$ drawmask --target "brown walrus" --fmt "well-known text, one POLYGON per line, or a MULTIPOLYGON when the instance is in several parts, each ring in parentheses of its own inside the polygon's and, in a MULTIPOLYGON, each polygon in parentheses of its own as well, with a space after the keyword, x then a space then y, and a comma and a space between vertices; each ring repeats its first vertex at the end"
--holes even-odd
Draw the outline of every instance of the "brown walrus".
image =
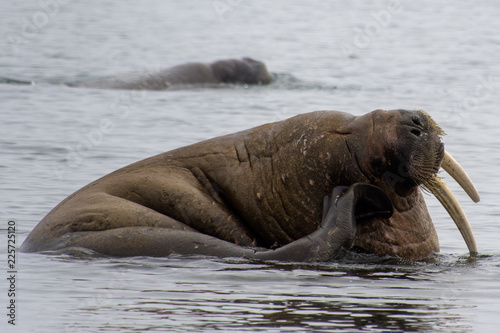
POLYGON ((240 59, 229 59, 216 61, 210 64, 198 63, 188 63, 161 70, 152 70, 145 73, 137 73, 120 75, 112 77, 94 80, 79 82, 67 83, 68 86, 104 89, 163 90, 178 85, 208 84, 217 83, 248 84, 252 85, 267 84, 271 82, 272 76, 268 71, 264 63, 247 57, 240 59))
POLYGON ((112 256, 167 256, 171 254, 190 254, 300 261, 326 261, 354 247, 365 252, 415 259, 424 258, 439 250, 438 238, 419 188, 423 186, 435 194, 447 209, 459 228, 471 252, 477 251, 471 227, 455 198, 436 174, 441 166, 456 179, 476 202, 480 198, 463 170, 445 151, 439 135, 445 134, 424 111, 376 110, 361 117, 335 111, 320 111, 302 114, 286 120, 215 138, 145 159, 111 173, 77 191, 54 208, 34 229, 21 247, 23 252, 60 251, 81 248, 112 256))

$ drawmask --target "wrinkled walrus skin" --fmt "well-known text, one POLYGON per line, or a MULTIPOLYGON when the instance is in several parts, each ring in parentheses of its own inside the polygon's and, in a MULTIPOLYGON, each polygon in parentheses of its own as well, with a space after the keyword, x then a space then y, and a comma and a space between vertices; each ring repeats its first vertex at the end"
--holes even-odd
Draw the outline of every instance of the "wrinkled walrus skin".
POLYGON ((68 197, 56 207, 37 225, 21 247, 24 252, 63 251, 73 248, 83 248, 113 256, 167 256, 171 254, 193 254, 300 261, 322 261, 334 258, 353 246, 366 252, 414 259, 423 258, 439 250, 438 238, 416 180, 401 171, 402 166, 409 167, 417 156, 437 172, 444 153, 443 145, 423 112, 400 110, 376 110, 361 117, 335 111, 320 111, 302 114, 286 120, 215 138, 171 151, 137 162, 96 180, 68 197))
POLYGON ((257 85, 270 83, 273 77, 268 71, 264 63, 250 58, 243 58, 241 59, 234 59, 220 60, 210 64, 198 63, 188 63, 160 70, 151 70, 145 73, 125 74, 112 77, 88 81, 80 82, 67 83, 68 86, 102 89, 157 90, 162 90, 181 85, 209 84, 220 83, 257 85))

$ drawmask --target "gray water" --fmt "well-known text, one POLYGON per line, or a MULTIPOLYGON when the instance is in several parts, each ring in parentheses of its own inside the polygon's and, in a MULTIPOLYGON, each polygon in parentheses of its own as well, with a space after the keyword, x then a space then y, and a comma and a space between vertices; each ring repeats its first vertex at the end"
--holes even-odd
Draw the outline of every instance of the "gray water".
POLYGON ((107 1, 52 1, 7 1, 0 3, 0 130, 0 210, 1 232, 0 265, 5 273, 0 292, 1 332, 132 332, 155 331, 182 332, 356 332, 494 332, 500 321, 500 231, 498 198, 500 153, 498 147, 500 71, 500 4, 495 1, 395 1, 272 1, 107 1), (449 177, 445 177, 470 219, 481 255, 468 259, 466 247, 454 224, 434 197, 425 198, 440 238, 442 252, 431 262, 402 262, 386 258, 348 257, 337 262, 309 265, 198 258, 100 258, 16 253, 16 297, 8 297, 7 222, 15 220, 17 247, 52 208, 71 193, 99 177, 135 161, 184 145, 310 111, 333 108, 359 115, 378 108, 426 109, 447 133, 445 147, 469 173, 481 195, 481 202, 474 205, 449 177), (186 90, 145 92, 79 89, 53 84, 166 67, 190 61, 205 62, 244 55, 264 61, 279 80, 270 86, 197 88, 186 90), (16 300, 16 326, 7 323, 10 299, 16 300))

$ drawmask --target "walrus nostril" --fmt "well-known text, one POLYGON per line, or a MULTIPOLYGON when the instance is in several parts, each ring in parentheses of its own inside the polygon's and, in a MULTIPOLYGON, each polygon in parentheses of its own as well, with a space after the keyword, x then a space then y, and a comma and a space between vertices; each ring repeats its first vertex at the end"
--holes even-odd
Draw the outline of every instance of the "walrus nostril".
POLYGON ((421 135, 421 131, 417 129, 411 129, 413 130, 409 131, 417 137, 419 137, 421 135))

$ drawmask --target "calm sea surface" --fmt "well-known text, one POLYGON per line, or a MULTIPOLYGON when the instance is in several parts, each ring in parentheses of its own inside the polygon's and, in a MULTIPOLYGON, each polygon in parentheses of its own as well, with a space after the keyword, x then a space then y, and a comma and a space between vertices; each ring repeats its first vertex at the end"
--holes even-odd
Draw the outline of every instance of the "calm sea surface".
POLYGON ((0 210, 1 236, 0 331, 5 332, 334 332, 496 332, 500 321, 500 210, 499 204, 500 137, 500 4, 496 1, 368 1, 241 1, 237 0, 181 1, 3 1, 0 5, 0 210), (7 224, 14 220, 18 247, 39 221, 60 201, 91 181, 132 162, 191 143, 311 111, 331 108, 359 115, 378 108, 426 109, 448 134, 444 139, 448 151, 465 167, 481 194, 481 203, 473 204, 451 179, 445 176, 471 221, 481 255, 475 259, 467 258, 466 246, 454 224, 434 197, 425 197, 440 237, 441 252, 432 263, 404 263, 389 259, 349 257, 337 262, 310 265, 254 263, 240 260, 127 258, 117 259, 16 253, 15 296, 8 296, 7 224), (56 83, 166 67, 190 61, 209 61, 246 55, 265 62, 278 79, 273 85, 261 87, 219 87, 156 92, 117 91, 70 88, 56 83), (9 301, 15 300, 15 326, 8 324, 9 301))

